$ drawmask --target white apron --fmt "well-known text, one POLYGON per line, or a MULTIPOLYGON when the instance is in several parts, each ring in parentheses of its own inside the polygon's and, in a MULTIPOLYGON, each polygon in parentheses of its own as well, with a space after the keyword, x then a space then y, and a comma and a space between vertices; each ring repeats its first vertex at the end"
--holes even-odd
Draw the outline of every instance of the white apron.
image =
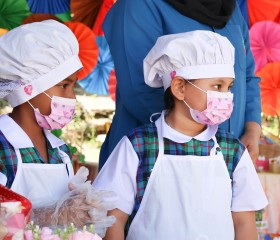
POLYGON ((19 151, 20 148, 34 147, 28 135, 7 115, 0 116, 0 129, 14 148, 16 153, 18 163, 17 166, 17 170, 15 178, 11 187, 12 190, 26 197, 32 202, 33 208, 47 207, 57 202, 63 194, 64 195, 68 190, 68 182, 74 175, 73 168, 69 156, 58 148, 65 143, 46 130, 44 131, 46 137, 54 148, 56 147, 63 161, 63 164, 49 164, 27 163, 23 163, 21 155, 19 151))
POLYGON ((220 150, 216 140, 214 138, 215 145, 211 151, 210 156, 203 157, 197 156, 176 156, 164 155, 162 131, 162 127, 160 121, 156 121, 159 140, 159 154, 149 180, 139 209, 129 229, 126 240, 156 240, 165 239, 188 240, 234 240, 234 230, 231 212, 231 203, 232 195, 231 182, 227 168, 221 152, 216 150, 220 150))

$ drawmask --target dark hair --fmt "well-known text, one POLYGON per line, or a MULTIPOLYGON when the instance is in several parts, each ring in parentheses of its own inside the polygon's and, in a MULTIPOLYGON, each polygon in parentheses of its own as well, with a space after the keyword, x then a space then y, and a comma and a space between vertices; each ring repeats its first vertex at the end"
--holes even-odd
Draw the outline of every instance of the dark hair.
POLYGON ((174 100, 174 96, 171 91, 171 89, 172 88, 168 87, 165 92, 164 94, 164 98, 165 108, 167 110, 172 110, 174 107, 175 102, 174 100))

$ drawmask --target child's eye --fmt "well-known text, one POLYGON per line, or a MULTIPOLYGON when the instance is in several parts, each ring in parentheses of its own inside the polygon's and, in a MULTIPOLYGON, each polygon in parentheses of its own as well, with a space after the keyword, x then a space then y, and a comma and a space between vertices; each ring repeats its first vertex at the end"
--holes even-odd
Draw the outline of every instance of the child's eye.
POLYGON ((220 87, 220 85, 219 84, 212 86, 216 89, 219 89, 220 87))
POLYGON ((65 89, 67 86, 67 84, 64 84, 59 86, 63 89, 65 89))

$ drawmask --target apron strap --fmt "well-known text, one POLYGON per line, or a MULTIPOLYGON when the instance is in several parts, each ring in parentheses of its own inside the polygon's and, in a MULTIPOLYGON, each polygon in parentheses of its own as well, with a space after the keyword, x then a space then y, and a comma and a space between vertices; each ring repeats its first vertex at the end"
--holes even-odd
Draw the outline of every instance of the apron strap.
POLYGON ((16 154, 17 160, 17 169, 21 168, 22 166, 22 158, 20 152, 18 148, 14 148, 16 154))
POLYGON ((73 167, 70 159, 69 155, 68 155, 58 147, 57 146, 58 152, 59 154, 62 159, 63 163, 66 165, 67 172, 69 177, 73 177, 74 175, 73 167))
POLYGON ((20 178, 22 174, 22 158, 20 152, 18 148, 14 148, 16 154, 17 160, 17 169, 15 177, 11 187, 12 190, 14 190, 13 186, 17 185, 20 180, 20 178))
POLYGON ((210 152, 210 154, 211 156, 218 155, 222 154, 221 149, 219 145, 215 136, 213 136, 212 140, 214 141, 214 145, 210 152))
POLYGON ((163 155, 164 155, 164 143, 162 135, 162 127, 163 127, 161 123, 161 121, 156 121, 158 122, 154 122, 156 123, 158 138, 159 145, 159 149, 158 158, 163 155))

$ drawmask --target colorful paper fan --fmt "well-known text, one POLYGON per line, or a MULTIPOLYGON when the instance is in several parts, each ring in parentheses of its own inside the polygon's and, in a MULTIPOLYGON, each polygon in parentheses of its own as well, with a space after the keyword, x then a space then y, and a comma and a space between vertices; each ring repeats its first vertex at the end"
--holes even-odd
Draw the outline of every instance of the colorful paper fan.
POLYGON ((23 20, 22 24, 26 24, 34 22, 38 22, 51 19, 55 20, 59 22, 63 23, 60 19, 53 15, 49 14, 33 14, 27 17, 23 20))
POLYGON ((79 43, 79 56, 81 60, 83 65, 83 69, 78 73, 78 79, 81 79, 87 76, 93 69, 97 63, 98 59, 98 47, 96 41, 95 36, 92 30, 85 25, 81 23, 77 22, 66 22, 65 24, 72 30, 76 37, 79 43))
POLYGON ((98 14, 99 10, 101 7, 104 0, 71 0, 71 5, 70 5, 72 16, 72 20, 75 21, 81 22, 85 24, 92 29, 98 14))
POLYGON ((84 79, 78 82, 81 87, 86 91, 92 93, 100 95, 107 95, 109 94, 108 89, 108 82, 110 74, 114 66, 112 57, 109 50, 109 47, 104 37, 99 36, 95 38, 99 48, 99 50, 98 63, 91 73, 84 79))
POLYGON ((250 26, 252 26, 257 22, 261 21, 270 20, 275 22, 279 22, 280 18, 280 1, 278 0, 248 0, 248 9, 250 26))
POLYGON ((64 22, 71 21, 72 21, 72 19, 71 15, 70 10, 64 13, 59 14, 55 14, 56 17, 60 19, 60 20, 64 22))
POLYGON ((70 0, 27 0, 27 2, 30 8, 30 11, 33 13, 43 13, 56 14, 63 13, 69 10, 70 8, 70 0))
POLYGON ((102 25, 106 15, 110 9, 113 5, 115 1, 113 0, 104 0, 104 1, 99 11, 94 24, 93 28, 93 32, 94 32, 96 36, 100 36, 104 35, 102 28, 102 25))
POLYGON ((115 70, 112 70, 110 74, 108 84, 108 88, 110 95, 110 96, 115 102, 116 98, 116 85, 117 81, 116 79, 115 70))
POLYGON ((7 31, 8 33, 8 30, 6 29, 0 28, 0 36, 4 35, 7 31))
POLYGON ((0 28, 2 28, 10 30, 20 25, 22 22, 24 18, 31 14, 29 10, 29 8, 25 0, 1 0, 0 3, 0 28))
POLYGON ((270 21, 261 21, 253 25, 250 30, 250 38, 251 48, 256 64, 256 71, 258 71, 262 68, 269 62, 280 62, 280 24, 270 21))
POLYGON ((267 115, 275 116, 277 112, 277 114, 280 115, 280 62, 276 62, 274 63, 269 63, 263 68, 258 72, 255 74, 260 77, 261 77, 260 88, 261 86, 261 95, 262 111, 267 115))

